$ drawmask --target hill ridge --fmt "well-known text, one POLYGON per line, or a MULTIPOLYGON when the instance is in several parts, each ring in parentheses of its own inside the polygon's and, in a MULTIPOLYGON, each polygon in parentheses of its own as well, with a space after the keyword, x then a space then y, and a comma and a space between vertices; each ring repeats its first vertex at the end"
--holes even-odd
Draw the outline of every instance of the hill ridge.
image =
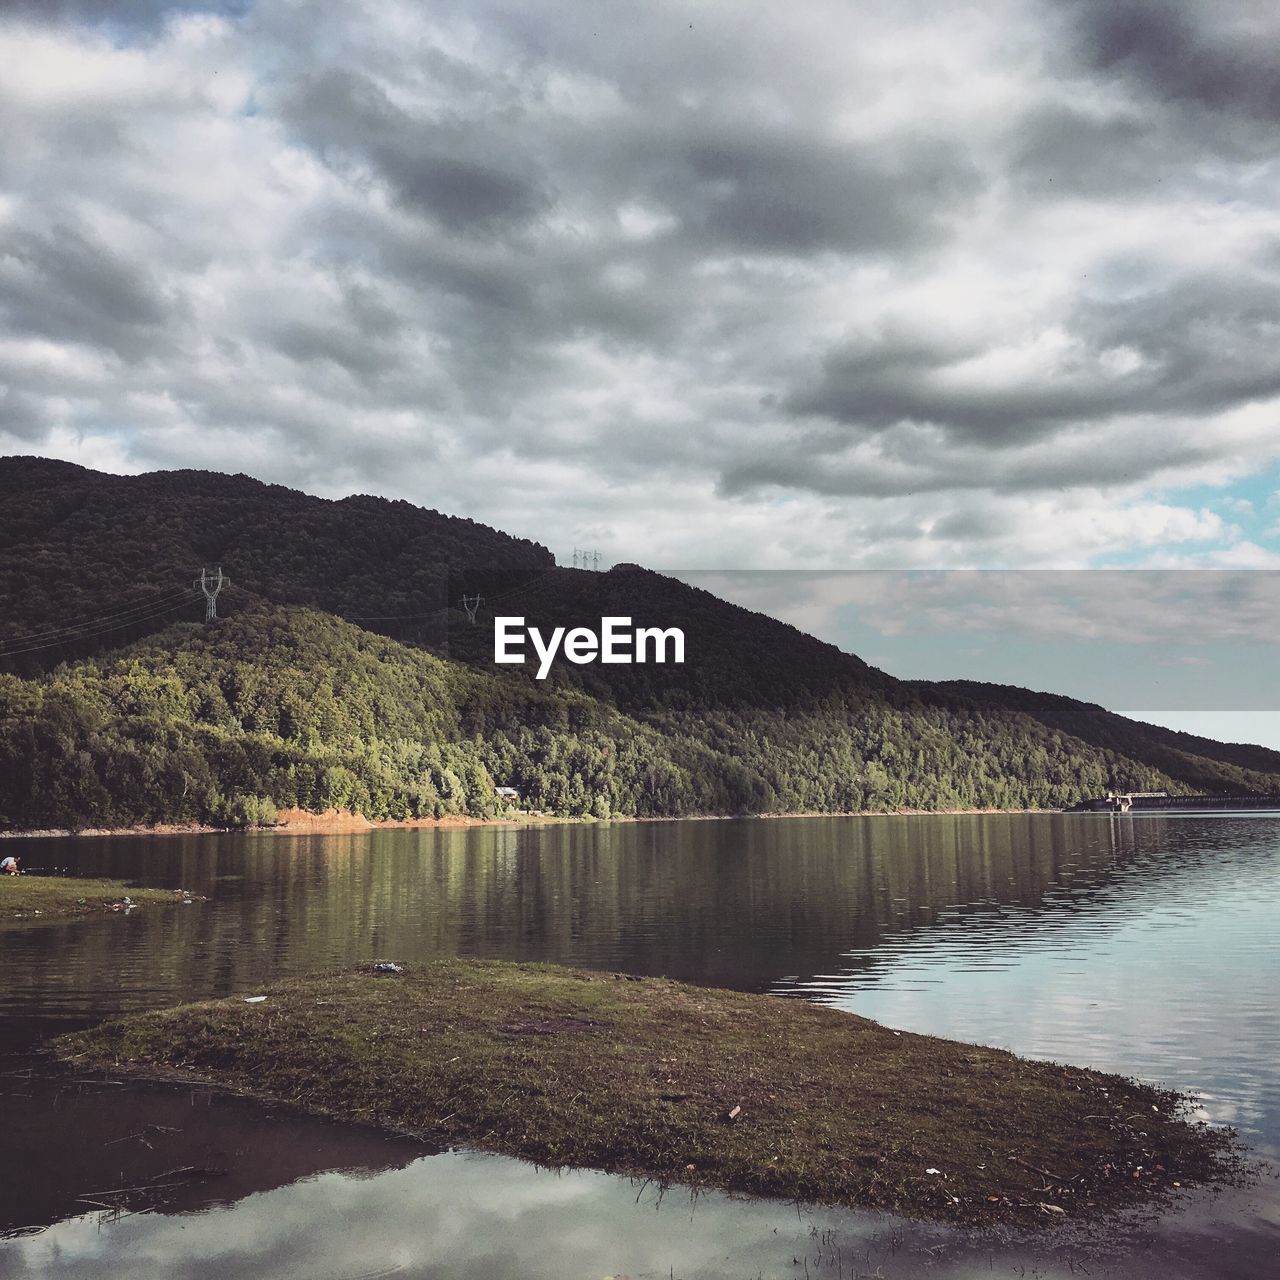
POLYGON ((900 681, 792 626, 650 570, 623 566, 604 573, 557 567, 547 548, 467 520, 364 494, 330 501, 244 477, 192 471, 116 477, 46 460, 0 459, 0 536, 0 587, 4 600, 0 685, 0 825, 106 825, 179 820, 234 820, 278 806, 355 808, 376 819, 501 811, 497 785, 515 785, 531 806, 573 815, 818 812, 911 809, 1064 807, 1107 790, 1280 791, 1280 753, 1182 737, 1065 697, 991 685, 900 681), (542 684, 526 668, 494 669, 487 612, 471 627, 454 599, 463 583, 490 603, 515 600, 531 624, 567 625, 616 613, 687 630, 684 666, 557 666, 542 684), (202 626, 203 602, 182 595, 191 556, 212 559, 208 538, 221 528, 233 583, 218 623, 202 626), (119 614, 118 583, 133 566, 142 595, 119 614), (102 630, 78 635, 57 630, 68 615, 104 619, 102 630), (21 638, 53 634, 54 643, 20 654, 21 638))

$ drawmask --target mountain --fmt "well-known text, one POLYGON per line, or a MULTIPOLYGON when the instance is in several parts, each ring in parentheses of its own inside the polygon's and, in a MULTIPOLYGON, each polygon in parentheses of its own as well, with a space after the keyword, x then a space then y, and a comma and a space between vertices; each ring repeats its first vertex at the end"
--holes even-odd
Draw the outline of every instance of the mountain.
POLYGON ((156 631, 177 618, 203 618, 204 600, 191 586, 201 567, 225 567, 236 589, 219 600, 219 613, 230 613, 256 599, 307 607, 347 617, 369 615, 367 629, 419 642, 439 628, 449 570, 471 564, 535 568, 555 563, 548 549, 471 521, 376 497, 358 496, 332 502, 247 477, 190 470, 117 477, 45 458, 0 457, 0 601, 0 652, 9 668, 38 673, 67 658, 89 655, 156 631))
POLYGON ((0 641, 0 824, 14 827, 180 821, 250 822, 279 806, 352 808, 377 819, 500 812, 497 786, 516 786, 529 807, 574 815, 1062 807, 1110 789, 1280 791, 1280 755, 1174 735, 1069 699, 994 686, 902 682, 792 627, 635 565, 598 573, 556 567, 546 549, 474 523, 374 497, 330 502, 246 478, 188 471, 118 478, 39 459, 0 460, 0 586, 6 605, 0 641), (493 667, 492 617, 513 613, 544 629, 617 616, 686 631, 685 665, 557 665, 543 682, 527 667, 493 667), (214 625, 203 625, 203 602, 187 585, 200 565, 221 564, 232 577, 214 625))
POLYGON ((211 625, 183 622, 109 655, 67 665, 36 680, 0 673, 0 823, 12 827, 113 826, 180 821, 253 823, 279 807, 340 808, 391 819, 500 812, 499 786, 516 786, 529 808, 595 817, 979 806, 1030 807, 1064 804, 1116 781, 1135 787, 1178 785, 1152 770, 1048 730, 1030 717, 950 700, 892 699, 851 679, 774 691, 744 684, 740 701, 681 690, 666 703, 632 713, 562 674, 542 683, 519 671, 495 671, 441 658, 314 611, 255 603, 211 625))

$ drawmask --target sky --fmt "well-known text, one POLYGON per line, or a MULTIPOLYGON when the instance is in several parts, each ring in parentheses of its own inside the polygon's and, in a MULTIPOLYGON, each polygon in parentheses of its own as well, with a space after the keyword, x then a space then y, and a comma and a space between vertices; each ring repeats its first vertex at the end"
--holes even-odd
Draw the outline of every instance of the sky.
POLYGON ((1255 570, 1085 570, 676 571, 681 580, 753 610, 775 616, 903 679, 971 680, 1060 693, 1155 723, 1220 740, 1261 744, 1280 750, 1280 665, 1274 660, 1280 627, 1280 573, 1255 570))
POLYGON ((1280 568, 1280 172, 1274 142, 1280 115, 1280 8, 1257 0, 810 0, 794 5, 735 0, 595 6, 547 0, 186 1, 6 0, 0 17, 0 452, 50 455, 121 473, 183 466, 242 472, 330 497, 368 491, 471 517, 548 545, 565 564, 577 546, 617 561, 712 570, 1280 568))
POLYGON ((1273 145, 1280 107, 1280 9, 1239 0, 1029 0, 667 4, 238 0, 235 4, 8 0, 0 23, 0 452, 44 453, 119 472, 188 466, 240 471, 328 496, 370 491, 468 515, 544 542, 566 561, 574 545, 599 548, 606 559, 719 568, 1280 566, 1280 313, 1280 178, 1273 145))

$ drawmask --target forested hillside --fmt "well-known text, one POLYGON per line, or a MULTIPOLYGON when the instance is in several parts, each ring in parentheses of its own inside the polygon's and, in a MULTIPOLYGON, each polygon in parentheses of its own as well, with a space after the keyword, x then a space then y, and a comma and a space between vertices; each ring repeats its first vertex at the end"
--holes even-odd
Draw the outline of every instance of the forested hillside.
POLYGON ((246 477, 188 470, 116 477, 40 457, 0 457, 0 655, 4 669, 39 672, 69 658, 90 655, 157 631, 174 620, 202 618, 205 601, 190 585, 201 567, 224 566, 236 587, 219 601, 219 613, 230 614, 255 599, 305 606, 347 617, 360 616, 366 628, 413 642, 430 641, 440 634, 448 571, 473 564, 537 567, 554 563, 547 549, 474 522, 396 501, 360 496, 332 502, 246 477))
POLYGON ((1280 752, 1256 745, 1226 743, 1138 721, 1109 711, 1100 706, 1056 694, 1040 693, 1017 687, 970 681, 957 681, 917 686, 925 693, 938 690, 1027 714, 1048 726, 1131 757, 1183 780, 1195 791, 1207 793, 1273 791, 1280 776, 1280 752))
POLYGON ((903 683, 796 629, 635 565, 598 573, 556 568, 547 550, 467 521, 369 497, 331 503, 245 478, 182 471, 121 479, 38 459, 0 459, 0 593, 0 826, 104 826, 165 821, 255 822, 277 806, 354 809, 376 819, 495 813, 498 786, 517 786, 529 807, 576 816, 1064 806, 1111 789, 1280 791, 1280 755, 1170 734, 1068 699, 993 686, 903 683), (607 613, 686 632, 686 664, 557 666, 547 682, 533 681, 531 669, 492 666, 492 617, 517 613, 538 627, 598 622, 607 613), (200 564, 221 563, 233 579, 214 624, 198 622, 204 603, 182 590, 200 564), (473 623, 456 607, 463 592, 481 600, 473 623), (149 591, 156 601, 131 610, 118 602, 149 591))
POLYGON ((559 679, 543 684, 520 674, 495 674, 444 660, 312 611, 256 606, 214 625, 180 624, 109 659, 81 662, 39 681, 0 674, 0 821, 9 826, 119 825, 172 821, 253 822, 280 806, 353 809, 375 818, 494 814, 502 809, 495 787, 515 785, 530 807, 571 815, 651 815, 976 806, 1033 807, 1068 803, 1115 780, 1131 786, 1177 786, 1171 779, 1049 730, 1024 715, 979 713, 959 699, 947 706, 906 700, 899 705, 850 685, 794 695, 786 705, 733 707, 689 700, 646 722, 559 679))

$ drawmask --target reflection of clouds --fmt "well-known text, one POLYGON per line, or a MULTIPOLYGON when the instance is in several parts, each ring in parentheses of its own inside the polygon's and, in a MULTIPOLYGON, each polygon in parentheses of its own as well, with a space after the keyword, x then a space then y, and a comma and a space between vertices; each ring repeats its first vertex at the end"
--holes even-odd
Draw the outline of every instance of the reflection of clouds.
MULTIPOLYGON (((755 1275, 761 1265, 790 1271, 791 1257, 807 1252, 811 1217, 787 1205, 702 1194, 695 1201, 678 1188, 664 1196, 624 1179, 582 1171, 555 1174, 512 1160, 455 1153, 422 1159, 407 1168, 361 1180, 334 1173, 245 1200, 231 1209, 184 1217, 139 1216, 101 1229, 92 1217, 60 1224, 43 1235, 0 1248, 0 1275, 114 1278, 270 1276, 282 1280, 394 1275, 529 1279, 608 1275, 755 1275)), ((835 1212, 822 1215, 865 1252, 876 1249, 886 1225, 878 1215, 835 1212)), ((922 1245, 953 1237, 943 1228, 905 1228, 922 1245)))
MULTIPOLYGON (((1024 1053, 1141 1074, 1200 1091, 1210 1117, 1276 1135, 1280 1108, 1274 1069, 1280 1053, 1274 993, 1280 983, 1272 926, 1280 901, 1277 824, 1259 820, 1154 822, 1011 818, 960 822, 962 831, 1014 830, 1019 859, 992 864, 1012 873, 1022 861, 1053 867, 1056 887, 1034 910, 977 898, 1001 888, 978 878, 968 906, 872 948, 881 977, 838 978, 856 1011, 926 1032, 999 1043, 1024 1053), (1132 855, 1118 879, 1098 889, 1091 842, 1132 855), (1062 844, 1036 844, 1036 832, 1072 832, 1062 844)), ((955 1234, 868 1215, 822 1211, 800 1216, 790 1207, 672 1191, 663 1202, 628 1181, 590 1173, 553 1174, 494 1157, 447 1155, 366 1179, 333 1174, 248 1198, 229 1209, 185 1217, 140 1216, 101 1228, 93 1218, 62 1224, 39 1237, 0 1246, 0 1276, 228 1280, 251 1277, 351 1280, 387 1274, 493 1280, 612 1275, 714 1277, 794 1276, 796 1256, 819 1278, 817 1235, 834 1230, 845 1269, 887 1277, 978 1277, 1022 1266, 1045 1277, 1071 1276, 1070 1251, 1052 1255, 983 1243, 969 1251, 955 1234)), ((1229 1255, 1243 1274, 1268 1274, 1280 1205, 1273 1183, 1237 1212, 1196 1207, 1126 1244, 1094 1243, 1116 1276, 1218 1280, 1229 1255)), ((381 899, 381 881, 362 879, 362 862, 388 864, 398 847, 437 850, 443 866, 466 878, 465 849, 514 838, 508 831, 390 834, 288 843, 294 872, 312 857, 369 909, 381 899)), ((958 819, 864 822, 625 827, 615 839, 681 831, 769 833, 767 866, 797 866, 822 831, 873 831, 890 856, 875 864, 886 876, 958 819)), ((892 880, 906 923, 919 920, 912 908, 956 901, 945 867, 974 863, 980 848, 943 844, 929 874, 892 880)), ((387 892, 421 934, 427 915, 407 886, 432 883, 392 860, 387 892)), ((269 836, 240 842, 256 893, 285 846, 269 836)), ((599 834, 558 830, 530 837, 523 853, 598 839, 599 834)), ((119 842, 138 856, 177 860, 175 844, 119 842)), ((853 842, 846 833, 831 853, 848 876, 853 842)), ((311 930, 328 918, 311 883, 311 930)), ((351 897, 333 901, 334 918, 349 921, 351 897)), ((818 878, 801 883, 817 898, 832 885, 818 878)), ((662 843, 661 862, 675 864, 678 850, 662 843)), ((764 929, 751 929, 756 951, 767 948, 764 929)), ((275 918, 278 900, 267 895, 265 919, 275 918)), ((742 910, 726 897, 725 914, 742 910)))
POLYGON ((1240 1261, 1242 1276, 1275 1246, 1280 1207, 1275 1197, 1193 1198, 1155 1226, 1144 1219, 1087 1236, 975 1236, 876 1214, 802 1207, 675 1190, 665 1196, 624 1179, 589 1172, 551 1173, 514 1161, 449 1153, 364 1180, 334 1173, 246 1199, 231 1208, 185 1217, 143 1215, 104 1225, 89 1217, 57 1225, 43 1235, 0 1245, 0 1276, 23 1280, 52 1275, 72 1280, 369 1280, 393 1276, 414 1280, 549 1280, 628 1275, 636 1280, 682 1276, 692 1280, 747 1280, 758 1277, 877 1275, 887 1280, 969 1280, 1000 1273, 1036 1274, 1048 1280, 1078 1275, 1086 1255, 1090 1274, 1098 1274, 1097 1261, 1121 1268, 1127 1280, 1218 1280, 1227 1257, 1240 1261))

